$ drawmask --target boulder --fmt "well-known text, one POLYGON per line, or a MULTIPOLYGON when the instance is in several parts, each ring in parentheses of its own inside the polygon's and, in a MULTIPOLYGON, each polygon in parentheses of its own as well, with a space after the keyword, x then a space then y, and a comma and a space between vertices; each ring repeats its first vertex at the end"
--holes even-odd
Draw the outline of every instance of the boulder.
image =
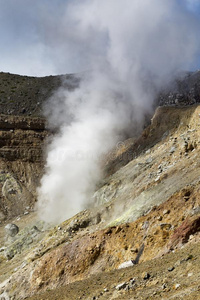
POLYGON ((13 224, 7 224, 5 227, 6 234, 9 236, 14 237, 19 231, 19 227, 17 225, 13 224))
POLYGON ((129 267, 134 266, 134 262, 131 260, 127 261, 126 261, 119 265, 118 269, 121 269, 129 267))
POLYGON ((172 236, 168 246, 169 249, 174 249, 177 245, 181 245, 185 243, 189 240, 190 235, 195 234, 195 233, 200 231, 200 216, 196 216, 198 217, 189 218, 184 221, 174 232, 173 236, 172 236))

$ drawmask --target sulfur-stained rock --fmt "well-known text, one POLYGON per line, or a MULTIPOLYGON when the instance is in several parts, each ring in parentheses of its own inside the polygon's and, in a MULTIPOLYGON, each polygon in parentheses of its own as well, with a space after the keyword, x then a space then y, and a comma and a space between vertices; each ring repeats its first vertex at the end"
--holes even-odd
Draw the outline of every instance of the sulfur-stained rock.
MULTIPOLYGON (((197 274, 199 263, 198 252, 191 252, 193 258, 189 257, 190 251, 186 249, 199 240, 198 227, 193 220, 199 216, 200 179, 199 147, 194 151, 189 152, 188 158, 184 156, 177 157, 183 146, 176 137, 186 132, 190 128, 196 128, 199 121, 199 107, 182 108, 177 113, 177 109, 164 107, 157 110, 157 115, 152 122, 150 129, 131 150, 138 155, 123 167, 119 167, 118 172, 107 178, 102 182, 96 192, 97 206, 94 211, 88 209, 82 212, 51 229, 42 236, 42 229, 34 222, 26 233, 20 227, 20 231, 2 253, 2 257, 6 252, 8 260, 5 264, 5 257, 1 264, 2 273, 8 277, 13 272, 11 281, 7 283, 6 288, 11 295, 16 294, 16 299, 23 299, 37 293, 44 292, 48 289, 57 289, 61 286, 71 286, 80 286, 83 281, 84 293, 68 298, 83 299, 95 295, 96 299, 101 296, 108 299, 116 299, 114 292, 120 297, 125 296, 121 299, 134 299, 150 298, 157 292, 157 297, 165 297, 169 299, 172 295, 167 294, 170 289, 174 292, 173 285, 177 282, 181 284, 177 292, 192 285, 196 288, 198 284, 193 281, 197 274), (155 259, 171 240, 175 233, 179 234, 184 231, 183 236, 179 239, 181 242, 175 245, 178 249, 169 253, 161 258, 155 259), (132 267, 122 270, 117 270, 119 265, 130 260, 138 262, 132 267), (89 293, 89 286, 94 278, 95 285, 100 282, 100 286, 98 292, 89 293), (121 282, 126 282, 127 286, 119 292, 114 288, 121 282), (146 163, 148 156, 146 151, 150 146, 153 163, 146 163), (176 143, 177 150, 173 155, 169 155, 169 148, 176 143), (103 272, 107 278, 106 285, 98 280, 103 272), (133 276, 137 278, 131 291, 130 280, 133 276), (169 131, 164 144, 162 140, 163 132, 169 131), (162 165, 159 181, 154 182, 162 165), (188 272, 193 272, 192 282, 187 276, 188 272), (106 295, 102 295, 104 286, 109 289, 106 295), (149 280, 145 279, 145 272, 152 275, 149 280), (27 262, 24 268, 20 267, 22 260, 27 262), (179 250, 183 241, 189 243, 179 250), (115 280, 109 286, 112 275, 115 280), (18 263, 15 269, 11 266, 18 263), (162 281, 163 277, 166 277, 166 282, 162 281), (181 227, 184 221, 188 223, 181 227), (189 234, 189 238, 183 239, 189 234), (164 282, 165 288, 161 288, 164 282), (175 263, 180 261, 179 266, 175 263), (183 228, 178 232, 179 227, 183 228), (176 268, 172 271, 172 266, 176 268), (88 279, 90 283, 87 287, 88 279)), ((33 176, 28 186, 26 179, 35 169, 29 163, 24 170, 18 161, 12 164, 12 172, 8 170, 0 175, 0 184, 4 184, 8 177, 13 174, 13 167, 17 173, 19 168, 21 176, 13 176, 22 188, 25 182, 30 189, 33 176)), ((190 141, 199 140, 199 131, 190 133, 190 141)), ((31 218, 31 210, 29 215, 22 215, 20 221, 31 218)), ((15 195, 11 188, 9 195, 15 195)), ((15 132, 8 132, 9 137, 15 132)), ((189 294, 184 296, 189 298, 189 294)))

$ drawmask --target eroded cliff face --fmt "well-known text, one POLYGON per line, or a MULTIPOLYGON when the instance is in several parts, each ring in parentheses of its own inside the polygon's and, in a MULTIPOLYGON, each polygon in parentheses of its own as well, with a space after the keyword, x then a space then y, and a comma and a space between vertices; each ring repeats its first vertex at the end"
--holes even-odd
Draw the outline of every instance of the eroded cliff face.
POLYGON ((8 218, 21 215, 26 214, 33 210, 36 199, 36 188, 38 187, 43 170, 44 164, 43 149, 45 137, 47 139, 48 133, 45 127, 45 120, 41 118, 34 118, 22 116, 16 116, 0 115, 0 220, 2 221, 8 218))
MULTIPOLYGON (((14 299, 22 299, 34 295, 32 299, 42 299, 36 295, 54 288, 57 292, 49 292, 41 298, 46 299, 91 299, 95 297, 99 299, 152 299, 156 298, 171 299, 175 297, 187 297, 194 300, 198 293, 198 284, 199 276, 197 266, 200 266, 198 252, 200 233, 200 165, 199 161, 200 151, 200 106, 196 105, 188 107, 159 107, 156 111, 150 125, 137 140, 125 141, 121 148, 113 152, 112 160, 106 160, 105 177, 92 198, 96 206, 78 214, 72 218, 55 227, 50 227, 47 232, 43 224, 37 222, 33 214, 14 221, 19 225, 20 230, 18 234, 6 244, 0 258, 0 265, 2 270, 1 281, 1 294, 14 299), (132 261, 133 265, 130 269, 116 270, 125 261, 132 261), (23 218, 30 218, 28 224, 37 225, 38 230, 32 228, 26 229, 27 221, 23 223, 23 218), (102 281, 103 286, 99 287, 98 283, 92 283, 91 275, 102 281), (177 282, 174 281, 172 274, 168 269, 175 270, 177 282), (117 284, 122 283, 124 277, 125 283, 123 288, 116 289, 117 284), (150 276, 140 275, 143 271, 148 271, 150 276), (135 277, 136 283, 131 285, 131 277, 135 277), (84 284, 88 289, 81 284, 78 280, 86 280, 84 284), (110 275, 110 279, 105 271, 115 272, 110 275), (66 284, 70 285, 64 289, 58 289, 66 284), (20 246, 24 240, 24 247, 20 246), (160 264, 162 268, 155 268, 160 264), (9 258, 10 251, 13 256, 9 258), (32 240, 29 244, 30 236, 32 240), (95 275, 100 273, 105 275, 95 275)), ((22 185, 31 195, 33 200, 35 195, 34 189, 37 185, 41 173, 43 162, 42 157, 37 156, 35 151, 32 160, 27 156, 13 160, 7 157, 9 177, 4 182, 2 191, 3 199, 7 196, 7 203, 13 203, 14 196, 23 192, 22 185), (8 193, 11 184, 15 193, 8 193), (22 177, 24 182, 19 182, 22 177)), ((45 129, 39 130, 19 129, 19 134, 30 134, 31 139, 25 139, 27 147, 29 141, 35 150, 41 149, 41 142, 48 134, 45 129)), ((13 128, 3 132, 17 136, 17 132, 10 132, 13 128)), ((5 165, 5 157, 0 159, 5 165)), ((0 237, 4 236, 1 227, 0 237)), ((5 151, 5 144, 2 153, 10 153, 5 151)), ((7 139, 12 143, 16 139, 7 139)), ((22 204, 21 212, 25 212, 22 204)))

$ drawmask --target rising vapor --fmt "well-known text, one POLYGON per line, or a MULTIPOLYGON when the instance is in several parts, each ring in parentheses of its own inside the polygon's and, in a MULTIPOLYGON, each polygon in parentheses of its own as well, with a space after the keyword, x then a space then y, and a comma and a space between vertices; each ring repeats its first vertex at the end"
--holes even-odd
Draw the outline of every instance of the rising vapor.
POLYGON ((144 120, 144 115, 151 110, 157 92, 182 70, 188 70, 194 61, 199 49, 198 37, 199 24, 192 12, 187 10, 186 1, 172 0, 163 1, 159 0, 101 0, 68 1, 65 12, 60 20, 54 21, 57 31, 47 31, 46 40, 49 46, 54 38, 58 44, 62 44, 65 51, 65 59, 73 62, 75 70, 79 71, 90 70, 81 76, 79 87, 73 91, 68 91, 63 88, 59 89, 49 103, 50 103, 47 113, 52 126, 59 127, 59 133, 55 135, 48 148, 46 171, 41 181, 41 185, 38 191, 38 209, 41 217, 47 221, 60 222, 68 218, 86 207, 91 201, 96 185, 102 176, 101 163, 102 156, 115 146, 117 142, 126 135, 133 135, 135 131, 141 130, 144 120))

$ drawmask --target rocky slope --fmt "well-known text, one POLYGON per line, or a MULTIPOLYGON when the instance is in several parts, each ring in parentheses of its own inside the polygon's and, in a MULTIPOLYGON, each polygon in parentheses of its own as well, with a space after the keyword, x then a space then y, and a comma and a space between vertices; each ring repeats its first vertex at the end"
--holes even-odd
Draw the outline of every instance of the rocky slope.
MULTIPOLYGON (((44 105, 49 98, 54 95, 54 91, 61 87, 67 89, 73 89, 78 86, 80 78, 74 74, 68 75, 37 77, 22 76, 8 73, 0 72, 0 114, 13 115, 43 116, 43 109, 44 105)), ((195 72, 187 72, 180 75, 177 80, 172 82, 159 93, 155 103, 155 107, 158 105, 174 105, 178 106, 183 105, 192 105, 200 102, 200 70, 195 72)))
POLYGON ((15 116, 0 115, 0 221, 12 217, 27 213, 33 209, 36 199, 36 189, 39 183, 44 165, 43 148, 44 139, 49 135, 45 127, 45 120, 40 118, 23 117, 15 116))
MULTIPOLYGON (((1 115, 0 124, 0 165, 1 169, 0 180, 1 187, 0 266, 0 299, 132 299, 197 299, 200 289, 199 282, 200 210, 200 164, 199 160, 200 150, 200 107, 197 103, 189 106, 178 106, 178 102, 170 106, 158 107, 149 125, 138 139, 121 142, 106 159, 105 176, 93 197, 94 207, 81 212, 72 218, 55 227, 45 224, 37 219, 37 214, 32 211, 36 198, 36 190, 44 163, 41 148, 49 133, 45 128, 44 119, 1 115), (19 232, 13 236, 6 236, 4 226, 12 222, 19 226, 19 232)), ((169 95, 165 94, 165 104, 168 104, 169 95)), ((192 104, 187 98, 184 103, 192 104)))
POLYGON ((176 81, 173 82, 160 93, 158 101, 160 106, 161 105, 177 105, 175 106, 191 105, 200 102, 200 72, 199 70, 195 72, 189 72, 181 74, 176 81))
POLYGON ((43 116, 43 106, 47 99, 52 96, 55 90, 62 86, 63 87, 68 89, 72 89, 79 84, 77 78, 73 75, 48 76, 44 77, 33 77, 17 75, 8 73, 0 72, 0 114, 13 115, 20 115, 39 116, 43 116))
MULTIPOLYGON (((116 271, 113 279, 109 281, 106 274, 98 275, 105 284, 101 289, 102 295, 93 287, 91 294, 79 295, 84 299, 92 299, 93 294, 100 299, 146 299, 152 293, 165 293, 167 299, 184 295, 190 296, 199 292, 198 281, 192 281, 191 277, 198 278, 197 266, 199 262, 198 252, 200 223, 200 165, 198 160, 200 148, 199 138, 200 128, 200 105, 182 108, 162 107, 157 109, 150 126, 144 131, 142 136, 127 148, 125 146, 117 155, 115 161, 108 162, 112 175, 106 177, 101 186, 94 195, 96 208, 82 212, 70 220, 45 232, 41 224, 35 222, 38 229, 35 234, 33 228, 20 230, 10 243, 8 241, 2 254, 1 262, 2 274, 2 294, 11 296, 15 299, 19 299, 51 289, 57 288, 58 296, 60 287, 73 282, 77 282, 74 286, 79 289, 78 281, 88 278, 93 275, 118 269, 122 263, 127 262, 133 266, 128 269, 116 271), (173 281, 169 267, 175 268, 179 281, 173 281), (155 265, 160 263, 166 259, 166 263, 161 270, 156 269, 155 265), (142 278, 139 270, 149 273, 151 277, 146 279, 142 278), (125 287, 119 289, 115 287, 121 282, 125 280, 125 287), (14 252, 12 259, 8 256, 9 251, 14 252), (18 245, 23 241, 27 244, 23 247, 18 245), (103 289, 108 289, 111 294, 107 294, 103 289), (3 258, 3 252, 7 253, 6 259, 3 258), (29 245, 27 241, 28 237, 32 239, 29 245), (136 278, 135 284, 129 278, 136 278), (117 172, 113 171, 113 162, 117 172), (124 167, 119 167, 121 160, 124 167), (161 271, 163 278, 158 277, 161 271), (172 251, 175 251, 175 261, 172 251), (138 298, 134 298, 136 293, 138 293, 138 298), (125 160, 128 154, 129 160, 125 160)), ((49 292, 45 299, 57 299, 49 292)), ((69 298, 62 296, 63 299, 79 299, 69 298)))

